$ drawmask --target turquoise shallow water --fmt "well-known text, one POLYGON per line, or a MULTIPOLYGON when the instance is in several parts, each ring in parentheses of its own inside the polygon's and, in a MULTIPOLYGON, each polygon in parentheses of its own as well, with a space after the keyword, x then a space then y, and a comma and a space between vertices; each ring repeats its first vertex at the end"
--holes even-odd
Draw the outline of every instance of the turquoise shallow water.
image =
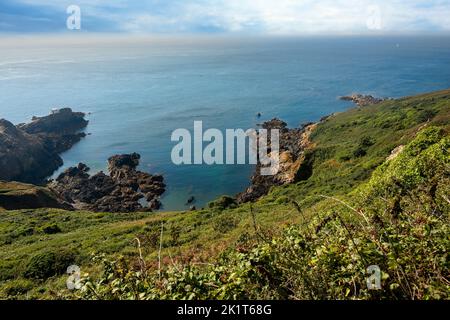
POLYGON ((29 120, 32 115, 45 115, 54 107, 70 106, 75 110, 90 112, 87 132, 92 134, 63 155, 65 165, 61 170, 82 161, 95 171, 105 169, 107 158, 113 154, 135 152, 142 154, 141 170, 165 174, 168 190, 163 199, 164 210, 187 208, 184 204, 190 195, 195 195, 198 207, 222 194, 236 194, 248 185, 253 168, 245 165, 225 166, 174 166, 169 159, 173 144, 170 140, 171 132, 177 128, 193 129, 193 120, 202 120, 205 128, 254 128, 257 123, 275 117, 280 117, 293 127, 308 121, 315 121, 325 115, 348 108, 351 104, 337 100, 338 96, 357 92, 386 97, 398 97, 450 87, 450 38, 434 37, 404 37, 400 38, 283 38, 201 39, 195 38, 147 40, 69 41, 4 42, 0 43, 0 116, 16 123, 29 120), (258 112, 262 113, 262 119, 255 118, 258 112))

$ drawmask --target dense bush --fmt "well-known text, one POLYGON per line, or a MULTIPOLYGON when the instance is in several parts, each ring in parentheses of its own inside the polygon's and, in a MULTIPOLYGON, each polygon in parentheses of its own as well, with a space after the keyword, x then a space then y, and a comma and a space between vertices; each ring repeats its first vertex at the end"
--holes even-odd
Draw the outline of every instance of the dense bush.
POLYGON ((42 279, 46 279, 53 276, 65 273, 69 265, 75 264, 76 258, 76 254, 74 251, 66 250, 57 250, 53 251, 49 251, 37 254, 32 257, 31 258, 26 266, 24 274, 26 278, 42 279))
POLYGON ((237 226, 239 222, 237 219, 230 217, 226 217, 220 216, 214 221, 213 226, 213 228, 216 232, 225 233, 229 232, 237 226))
POLYGON ((353 155, 355 157, 362 157, 366 155, 367 153, 368 148, 374 144, 374 142, 368 137, 363 137, 360 141, 356 149, 354 150, 353 155))
POLYGON ((237 203, 235 199, 231 197, 227 196, 221 196, 220 198, 216 200, 209 203, 208 206, 209 208, 213 209, 224 210, 228 208, 233 208, 237 206, 237 203))
POLYGON ((42 232, 46 234, 53 234, 60 233, 62 231, 59 226, 55 223, 51 224, 49 224, 42 227, 42 232))
POLYGON ((18 296, 26 294, 29 291, 33 288, 34 284, 32 281, 25 279, 17 279, 8 282, 3 286, 2 291, 2 295, 9 297, 9 298, 18 296))

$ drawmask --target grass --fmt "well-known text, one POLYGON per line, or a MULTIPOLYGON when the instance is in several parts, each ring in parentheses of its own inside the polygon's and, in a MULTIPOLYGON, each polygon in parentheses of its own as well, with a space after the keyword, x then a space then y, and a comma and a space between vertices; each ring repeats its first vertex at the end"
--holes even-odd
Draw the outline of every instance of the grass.
MULTIPOLYGON (((385 102, 379 105, 352 109, 332 116, 318 126, 311 136, 315 148, 308 152, 302 171, 312 169, 312 174, 308 179, 294 184, 273 188, 270 193, 252 205, 245 204, 227 210, 219 206, 191 212, 128 213, 96 213, 81 211, 72 212, 55 209, 43 209, 8 211, 0 211, 0 298, 27 298, 48 299, 72 296, 65 288, 66 275, 60 273, 45 279, 30 279, 25 276, 33 257, 39 254, 63 250, 75 252, 74 262, 82 267, 82 271, 95 275, 100 273, 100 266, 91 262, 91 253, 103 253, 111 257, 123 256, 131 265, 139 263, 136 237, 140 240, 143 256, 148 266, 156 268, 158 263, 159 238, 162 223, 164 227, 162 247, 162 264, 167 265, 175 263, 204 263, 215 261, 218 256, 229 248, 233 248, 255 236, 255 232, 271 238, 293 225, 302 226, 336 206, 336 202, 322 196, 345 197, 359 186, 368 181, 373 171, 382 164, 394 148, 408 143, 414 138, 419 130, 425 126, 435 125, 450 131, 450 90, 385 102)), ((20 191, 15 185, 1 185, 0 193, 20 191)))

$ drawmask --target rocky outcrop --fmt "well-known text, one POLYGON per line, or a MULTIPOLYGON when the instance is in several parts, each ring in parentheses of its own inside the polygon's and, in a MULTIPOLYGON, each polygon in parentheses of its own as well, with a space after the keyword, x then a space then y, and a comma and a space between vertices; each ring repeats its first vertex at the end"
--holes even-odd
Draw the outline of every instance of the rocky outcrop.
MULTIPOLYGON (((266 122, 260 126, 269 131, 273 129, 278 129, 280 133, 279 160, 280 160, 278 173, 270 176, 264 176, 260 174, 261 164, 257 164, 255 172, 251 179, 251 185, 243 192, 237 195, 237 201, 240 203, 254 201, 268 193, 271 187, 288 184, 307 179, 312 175, 312 161, 313 153, 307 151, 315 147, 311 141, 310 136, 320 123, 324 122, 335 115, 331 114, 320 119, 319 123, 307 123, 298 128, 291 129, 287 127, 286 123, 281 120, 276 118, 266 122)), ((341 97, 341 100, 351 101, 361 107, 380 103, 388 99, 377 98, 370 95, 353 94, 353 95, 341 97)))
POLYGON ((69 149, 76 143, 86 135, 78 132, 89 123, 84 119, 84 114, 75 112, 68 108, 59 110, 55 110, 49 116, 43 117, 34 117, 31 123, 14 126, 10 121, 0 119, 0 179, 8 181, 16 181, 39 184, 43 183, 46 177, 49 176, 64 163, 58 154, 69 149))
POLYGON ((236 196, 239 203, 254 201, 268 193, 272 186, 289 184, 309 177, 308 173, 309 169, 304 167, 308 165, 308 160, 305 151, 313 147, 309 139, 317 124, 311 123, 304 124, 300 128, 288 129, 286 123, 276 118, 262 124, 263 128, 268 130, 268 135, 270 138, 270 131, 274 129, 278 129, 280 133, 279 146, 279 169, 277 173, 269 176, 260 175, 261 167, 261 163, 257 164, 255 173, 251 179, 251 186, 241 193, 236 196))
POLYGON ((47 147, 49 149, 56 153, 60 153, 68 150, 76 143, 87 135, 83 132, 79 132, 87 126, 88 121, 84 119, 85 114, 80 112, 73 112, 70 108, 54 109, 50 115, 43 117, 33 117, 32 122, 25 124, 20 124, 16 127, 30 134, 35 135, 41 138, 47 147))
POLYGON ((132 153, 134 154, 116 155, 108 159, 108 166, 109 176, 102 172, 90 176, 88 167, 81 163, 76 167, 73 167, 66 170, 54 181, 49 184, 50 189, 78 209, 82 209, 100 212, 124 212, 147 211, 155 210, 160 208, 160 204, 159 197, 164 193, 165 189, 164 178, 160 175, 153 175, 136 170, 139 164, 140 154, 132 153))
POLYGON ((49 116, 39 117, 34 116, 31 122, 26 124, 19 124, 18 127, 23 130, 30 134, 37 134, 41 133, 45 134, 49 134, 53 133, 58 135, 71 134, 80 130, 86 127, 88 123, 88 121, 84 119, 85 114, 81 112, 73 112, 70 108, 54 109, 49 116))
POLYGON ((371 95, 353 94, 349 96, 344 96, 339 99, 346 101, 351 101, 353 102, 360 107, 364 107, 366 106, 380 103, 386 100, 387 99, 374 97, 371 95))
POLYGON ((405 147, 404 145, 400 145, 391 151, 391 154, 387 157, 386 161, 390 161, 394 159, 401 153, 402 153, 405 147))
POLYGON ((62 160, 57 154, 47 147, 45 142, 37 136, 29 134, 18 128, 8 121, 2 119, 0 122, 0 179, 8 181, 17 181, 33 183, 39 183, 46 177, 52 174, 57 168, 63 164, 62 160))
POLYGON ((49 190, 43 187, 39 187, 32 185, 15 182, 0 181, 0 208, 7 210, 32 209, 41 208, 57 208, 69 210, 73 209, 69 204, 65 203, 49 190))

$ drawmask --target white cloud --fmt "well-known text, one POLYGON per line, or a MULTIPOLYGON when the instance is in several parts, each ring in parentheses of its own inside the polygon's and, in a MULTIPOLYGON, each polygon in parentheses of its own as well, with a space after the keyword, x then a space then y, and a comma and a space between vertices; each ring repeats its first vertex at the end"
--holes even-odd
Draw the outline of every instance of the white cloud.
MULTIPOLYGON (((120 30, 136 32, 172 32, 221 31, 225 32, 282 34, 337 33, 370 33, 417 32, 450 31, 450 0, 145 0, 137 1, 115 0, 77 0, 77 4, 84 9, 85 14, 115 22, 120 30), (372 6, 378 6, 380 14, 377 28, 368 28, 374 20, 372 6)), ((20 0, 32 4, 59 6, 74 2, 70 0, 20 0)))
POLYGON ((367 20, 372 18, 368 9, 372 6, 379 7, 381 27, 385 32, 398 32, 417 31, 421 28, 432 28, 450 30, 450 1, 437 3, 433 6, 433 1, 399 1, 343 0, 323 0, 319 1, 307 0, 227 0, 219 4, 212 2, 204 8, 205 12, 211 12, 211 7, 217 9, 217 19, 221 21, 227 30, 245 30, 247 24, 259 25, 263 32, 274 33, 360 33, 371 32, 367 27, 367 20))

